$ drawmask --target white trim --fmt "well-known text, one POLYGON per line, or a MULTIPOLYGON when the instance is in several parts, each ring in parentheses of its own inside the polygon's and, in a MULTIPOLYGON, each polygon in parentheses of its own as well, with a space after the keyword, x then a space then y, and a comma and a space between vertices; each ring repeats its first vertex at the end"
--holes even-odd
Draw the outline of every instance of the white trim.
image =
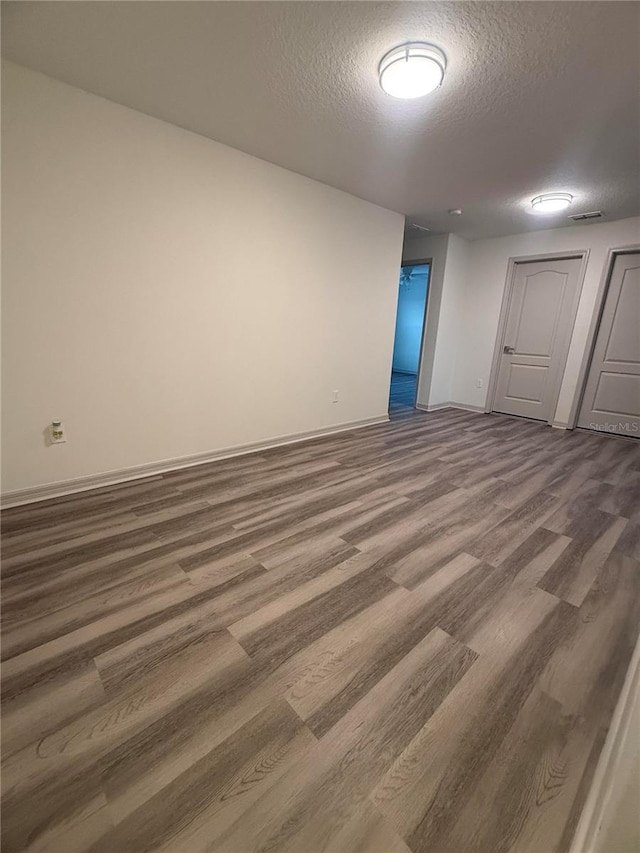
POLYGON ((569 427, 568 423, 560 421, 556 421, 554 420, 551 424, 552 427, 558 429, 567 430, 570 428, 569 427))
POLYGON ((637 732, 632 730, 633 715, 640 703, 640 638, 636 645, 625 680, 595 772, 591 787, 584 806, 569 853, 594 853, 599 849, 597 845, 599 832, 606 818, 611 816, 607 809, 615 808, 618 798, 620 782, 626 775, 620 772, 622 763, 631 741, 637 737, 637 732))
POLYGON ((139 479, 237 456, 244 455, 347 431, 385 423, 389 421, 389 414, 348 422, 315 430, 276 437, 272 439, 228 447, 217 451, 212 451, 150 463, 33 487, 7 492, 1 496, 0 501, 2 508, 18 506, 139 479))
POLYGON ((459 409, 461 410, 479 413, 485 413, 484 407, 475 406, 468 404, 461 403, 450 401, 426 406, 421 404, 416 404, 416 408, 422 411, 431 412, 449 408, 459 409))
POLYGON ((452 401, 448 404, 454 408, 461 409, 467 411, 479 413, 484 413, 484 407, 461 403, 452 401))

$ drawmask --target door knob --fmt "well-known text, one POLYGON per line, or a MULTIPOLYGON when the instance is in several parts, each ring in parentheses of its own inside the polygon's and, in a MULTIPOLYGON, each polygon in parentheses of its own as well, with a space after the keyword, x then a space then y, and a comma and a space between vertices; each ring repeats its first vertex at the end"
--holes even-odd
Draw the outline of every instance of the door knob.
POLYGON ((503 348, 503 353, 506 354, 512 354, 515 352, 515 348, 512 346, 505 345, 503 348))

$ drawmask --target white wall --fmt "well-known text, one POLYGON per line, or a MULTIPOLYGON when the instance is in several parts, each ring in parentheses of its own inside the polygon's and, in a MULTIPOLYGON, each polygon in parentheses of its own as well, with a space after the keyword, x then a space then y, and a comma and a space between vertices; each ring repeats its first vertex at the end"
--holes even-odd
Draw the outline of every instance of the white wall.
POLYGON ((422 407, 428 407, 430 398, 440 312, 443 290, 449 234, 417 238, 404 243, 402 260, 404 264, 414 261, 430 261, 430 273, 422 355, 419 368, 416 404, 422 407))
POLYGON ((464 300, 468 278, 469 250, 469 242, 451 233, 447 244, 446 263, 444 274, 443 290, 433 369, 433 375, 429 403, 430 407, 457 400, 453 388, 457 357, 461 342, 461 321, 465 311, 464 300))
POLYGON ((7 62, 3 76, 3 490, 8 492, 386 415, 403 226, 403 217, 196 135, 7 62), (69 439, 66 445, 47 447, 43 433, 53 417, 63 418, 69 439), (340 390, 340 403, 332 403, 332 389, 340 390))
POLYGON ((587 344, 588 331, 596 306, 596 297, 609 249, 640 243, 640 218, 612 222, 595 223, 479 241, 468 244, 469 270, 463 295, 458 344, 451 399, 467 405, 484 407, 509 258, 513 257, 588 249, 589 257, 575 325, 554 420, 566 424, 577 389, 578 375, 587 344), (483 379, 484 388, 476 388, 477 378, 483 379))

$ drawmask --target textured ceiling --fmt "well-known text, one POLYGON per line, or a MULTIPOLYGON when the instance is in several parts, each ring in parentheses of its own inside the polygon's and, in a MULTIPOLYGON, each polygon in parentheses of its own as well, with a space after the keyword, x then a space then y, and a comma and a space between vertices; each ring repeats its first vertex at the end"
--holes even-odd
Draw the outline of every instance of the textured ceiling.
POLYGON ((633 2, 87 2, 3 2, 3 54, 10 59, 97 94, 204 135, 399 212, 436 231, 452 231, 472 239, 567 224, 566 212, 550 217, 532 216, 524 202, 540 192, 561 189, 577 196, 571 213, 601 208, 611 220, 640 213, 639 130, 640 4, 633 2), (383 53, 396 44, 415 39, 431 40, 445 51, 449 65, 443 87, 428 97, 404 103, 384 95, 377 82, 377 65, 383 53), (449 217, 448 208, 463 208, 462 217, 449 217))

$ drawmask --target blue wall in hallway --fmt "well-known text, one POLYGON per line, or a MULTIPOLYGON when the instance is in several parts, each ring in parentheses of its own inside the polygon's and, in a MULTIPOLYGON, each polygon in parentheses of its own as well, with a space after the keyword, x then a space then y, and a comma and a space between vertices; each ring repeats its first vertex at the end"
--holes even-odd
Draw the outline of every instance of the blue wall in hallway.
POLYGON ((429 265, 420 265, 412 267, 406 266, 402 268, 405 274, 412 270, 408 284, 400 284, 398 302, 392 367, 393 370, 411 373, 417 373, 421 342, 425 308, 428 287, 429 265))

